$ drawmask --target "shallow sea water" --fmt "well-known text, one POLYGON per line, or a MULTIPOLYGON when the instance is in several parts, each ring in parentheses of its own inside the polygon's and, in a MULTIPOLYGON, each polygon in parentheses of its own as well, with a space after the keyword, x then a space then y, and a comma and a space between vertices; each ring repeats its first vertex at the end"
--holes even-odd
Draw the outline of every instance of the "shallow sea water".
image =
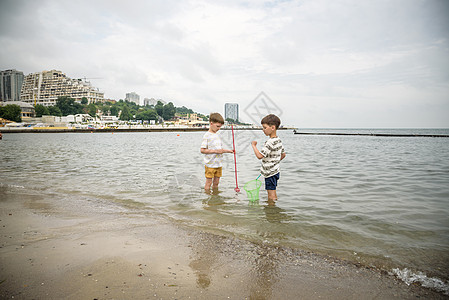
MULTIPOLYGON (((130 219, 136 215, 157 215, 185 225, 214 233, 234 236, 255 242, 307 250, 381 268, 401 276, 407 272, 407 281, 413 275, 441 280, 443 290, 448 288, 449 252, 449 138, 400 137, 330 136, 296 135, 289 131, 279 132, 287 153, 286 159, 282 161, 277 204, 271 207, 266 201, 266 193, 262 185, 259 202, 249 202, 243 188, 245 182, 255 179, 259 174, 260 161, 255 158, 250 145, 251 140, 257 140, 260 148, 266 138, 261 131, 236 131, 238 183, 242 193, 235 193, 234 161, 232 154, 225 155, 222 178, 218 192, 208 193, 204 192, 204 167, 199 149, 204 132, 124 133, 92 133, 4 134, 0 146, 1 186, 42 195, 51 195, 53 200, 63 202, 66 207, 75 211, 82 205, 107 214, 129 212, 130 219)), ((448 134, 448 130, 392 130, 399 133, 448 134)), ((227 148, 232 148, 232 132, 221 130, 221 136, 227 148)), ((383 133, 387 130, 368 130, 383 133)))

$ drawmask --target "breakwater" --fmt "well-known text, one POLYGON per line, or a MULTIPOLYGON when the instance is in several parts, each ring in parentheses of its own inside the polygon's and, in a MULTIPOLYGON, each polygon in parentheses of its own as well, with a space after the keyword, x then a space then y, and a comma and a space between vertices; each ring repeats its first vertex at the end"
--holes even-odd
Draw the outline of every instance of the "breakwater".
POLYGON ((404 134, 382 133, 348 133, 326 132, 300 132, 294 131, 294 134, 303 135, 324 135, 345 136, 365 136, 386 137, 445 137, 445 138, 449 137, 449 135, 441 134, 404 134))

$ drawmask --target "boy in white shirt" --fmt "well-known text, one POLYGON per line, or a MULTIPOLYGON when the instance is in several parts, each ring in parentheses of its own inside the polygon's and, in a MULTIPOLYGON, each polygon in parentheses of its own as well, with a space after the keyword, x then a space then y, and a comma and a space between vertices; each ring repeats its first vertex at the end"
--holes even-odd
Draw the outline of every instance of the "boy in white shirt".
POLYGON ((219 131, 221 127, 224 123, 223 117, 218 113, 211 113, 209 117, 210 126, 208 132, 206 132, 203 138, 200 151, 204 154, 205 172, 206 181, 205 186, 205 190, 210 190, 211 184, 213 189, 218 188, 219 181, 222 174, 222 159, 223 153, 233 153, 233 150, 223 149, 222 142, 220 137, 217 132, 219 131))
POLYGON ((258 141, 252 141, 252 146, 255 154, 258 159, 262 159, 261 173, 265 178, 265 188, 268 194, 268 203, 274 203, 277 199, 276 189, 280 174, 280 161, 285 158, 286 154, 284 148, 280 139, 277 135, 277 129, 279 128, 281 121, 276 115, 271 114, 264 117, 261 121, 263 128, 264 134, 269 137, 260 151, 256 147, 258 141))

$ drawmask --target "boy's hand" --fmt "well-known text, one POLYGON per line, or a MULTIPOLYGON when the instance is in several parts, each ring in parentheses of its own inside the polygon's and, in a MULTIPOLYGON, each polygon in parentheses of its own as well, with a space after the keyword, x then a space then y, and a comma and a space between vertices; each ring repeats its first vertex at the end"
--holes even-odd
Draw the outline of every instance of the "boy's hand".
POLYGON ((257 145, 257 141, 252 141, 251 143, 253 150, 255 154, 258 159, 262 159, 264 157, 259 151, 256 146, 257 145))

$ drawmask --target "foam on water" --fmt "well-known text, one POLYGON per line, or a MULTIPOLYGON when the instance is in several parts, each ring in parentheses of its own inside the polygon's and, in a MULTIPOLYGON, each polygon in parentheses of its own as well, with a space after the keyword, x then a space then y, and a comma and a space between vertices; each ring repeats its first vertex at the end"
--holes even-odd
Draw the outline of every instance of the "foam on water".
POLYGON ((438 292, 441 292, 446 295, 449 295, 449 282, 445 282, 437 278, 433 278, 427 277, 425 273, 419 272, 415 273, 410 270, 406 268, 401 270, 398 268, 392 269, 392 275, 394 275, 403 281, 408 285, 415 283, 422 285, 424 287, 432 289, 438 292))
POLYGON ((0 183, 0 187, 13 188, 21 189, 25 189, 25 186, 12 184, 6 184, 0 183))

